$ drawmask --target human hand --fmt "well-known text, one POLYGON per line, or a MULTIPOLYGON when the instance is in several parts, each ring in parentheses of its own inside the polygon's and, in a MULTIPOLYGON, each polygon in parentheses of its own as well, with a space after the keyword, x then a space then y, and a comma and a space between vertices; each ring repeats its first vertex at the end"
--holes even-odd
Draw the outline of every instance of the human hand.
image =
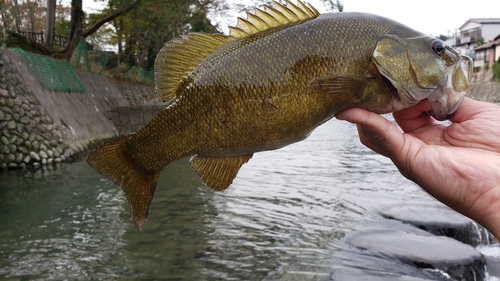
POLYGON ((450 126, 439 123, 426 113, 432 108, 427 99, 412 107, 392 114, 403 132, 382 116, 359 108, 351 108, 338 113, 335 118, 357 124, 358 132, 361 142, 374 151, 390 158, 405 177, 417 183, 435 198, 457 211, 471 218, 485 227, 500 240, 500 106, 465 98, 460 107, 451 119, 450 126))

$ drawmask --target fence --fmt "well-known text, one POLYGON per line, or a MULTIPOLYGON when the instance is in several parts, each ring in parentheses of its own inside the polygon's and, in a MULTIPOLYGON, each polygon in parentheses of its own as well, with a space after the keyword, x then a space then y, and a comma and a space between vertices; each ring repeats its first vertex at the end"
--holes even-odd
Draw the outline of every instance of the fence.
MULTIPOLYGON (((36 32, 24 31, 20 31, 17 33, 32 40, 38 43, 44 44, 45 37, 46 37, 44 32, 36 32)), ((57 34, 58 35, 55 34, 53 38, 53 45, 57 45, 63 47, 67 44, 68 36, 57 34)))

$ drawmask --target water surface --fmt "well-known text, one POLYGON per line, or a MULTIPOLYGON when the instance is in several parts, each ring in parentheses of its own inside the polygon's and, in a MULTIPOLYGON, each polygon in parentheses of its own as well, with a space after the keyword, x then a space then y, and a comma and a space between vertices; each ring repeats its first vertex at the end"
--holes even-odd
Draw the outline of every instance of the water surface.
POLYGON ((333 268, 377 267, 377 263, 364 257, 357 259, 345 259, 337 253, 345 248, 341 240, 347 233, 382 222, 379 211, 390 205, 408 202, 436 202, 415 184, 403 178, 389 160, 373 153, 359 143, 354 125, 332 120, 316 130, 307 140, 276 151, 257 153, 242 169, 232 186, 224 192, 213 192, 206 187, 190 167, 187 158, 174 162, 166 168, 160 177, 148 220, 143 230, 137 231, 133 225, 121 190, 88 167, 84 161, 62 165, 54 169, 23 172, 11 171, 0 174, 0 276, 9 280, 293 280, 328 280, 333 268))

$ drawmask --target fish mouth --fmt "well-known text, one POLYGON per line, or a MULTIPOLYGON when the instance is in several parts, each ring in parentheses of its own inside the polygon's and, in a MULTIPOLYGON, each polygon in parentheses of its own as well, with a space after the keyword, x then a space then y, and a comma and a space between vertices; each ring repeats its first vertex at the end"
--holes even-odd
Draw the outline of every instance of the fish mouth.
POLYGON ((433 109, 427 112, 435 119, 441 121, 451 118, 458 109, 465 96, 469 88, 469 83, 472 72, 472 59, 466 56, 463 56, 454 64, 448 67, 444 81, 440 85, 435 88, 429 88, 424 86, 419 83, 417 75, 413 69, 413 66, 410 66, 410 77, 413 87, 410 91, 393 79, 388 74, 381 71, 382 80, 393 97, 402 107, 410 107, 425 99, 429 100, 433 109))
POLYGON ((432 106, 432 110, 428 112, 434 119, 441 121, 449 119, 455 114, 462 102, 466 93, 469 89, 469 83, 472 73, 472 59, 466 56, 461 56, 460 60, 448 69, 448 72, 446 84, 433 90, 427 98, 430 102, 432 106))

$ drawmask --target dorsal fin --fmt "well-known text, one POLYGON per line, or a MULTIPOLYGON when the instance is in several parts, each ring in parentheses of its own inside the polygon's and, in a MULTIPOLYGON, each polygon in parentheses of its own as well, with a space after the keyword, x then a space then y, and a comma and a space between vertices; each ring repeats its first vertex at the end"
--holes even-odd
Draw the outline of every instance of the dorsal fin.
POLYGON ((191 33, 186 35, 181 35, 181 37, 173 39, 166 44, 158 53, 155 62, 155 85, 157 93, 164 101, 175 97, 176 91, 181 85, 181 81, 201 62, 218 47, 236 39, 225 35, 200 33, 191 33))
POLYGON ((233 27, 229 27, 229 36, 235 38, 241 38, 276 27, 286 27, 298 24, 302 22, 316 18, 320 14, 317 10, 309 4, 305 4, 299 0, 297 0, 297 5, 287 0, 285 6, 273 0, 275 8, 268 5, 264 5, 265 9, 264 10, 256 9, 254 14, 247 13, 247 19, 238 18, 237 26, 233 27))
POLYGON ((177 91, 182 84, 182 82, 195 68, 199 64, 210 54, 219 47, 229 42, 254 34, 274 28, 285 28, 294 25, 316 18, 319 14, 317 10, 309 4, 305 4, 299 0, 296 5, 287 0, 285 6, 275 1, 275 8, 264 4, 265 10, 256 9, 254 14, 247 13, 247 19, 238 18, 238 22, 236 27, 229 27, 230 32, 229 36, 216 34, 196 33, 191 33, 169 41, 158 53, 155 62, 155 83, 156 91, 163 100, 167 100, 175 97, 177 91))

